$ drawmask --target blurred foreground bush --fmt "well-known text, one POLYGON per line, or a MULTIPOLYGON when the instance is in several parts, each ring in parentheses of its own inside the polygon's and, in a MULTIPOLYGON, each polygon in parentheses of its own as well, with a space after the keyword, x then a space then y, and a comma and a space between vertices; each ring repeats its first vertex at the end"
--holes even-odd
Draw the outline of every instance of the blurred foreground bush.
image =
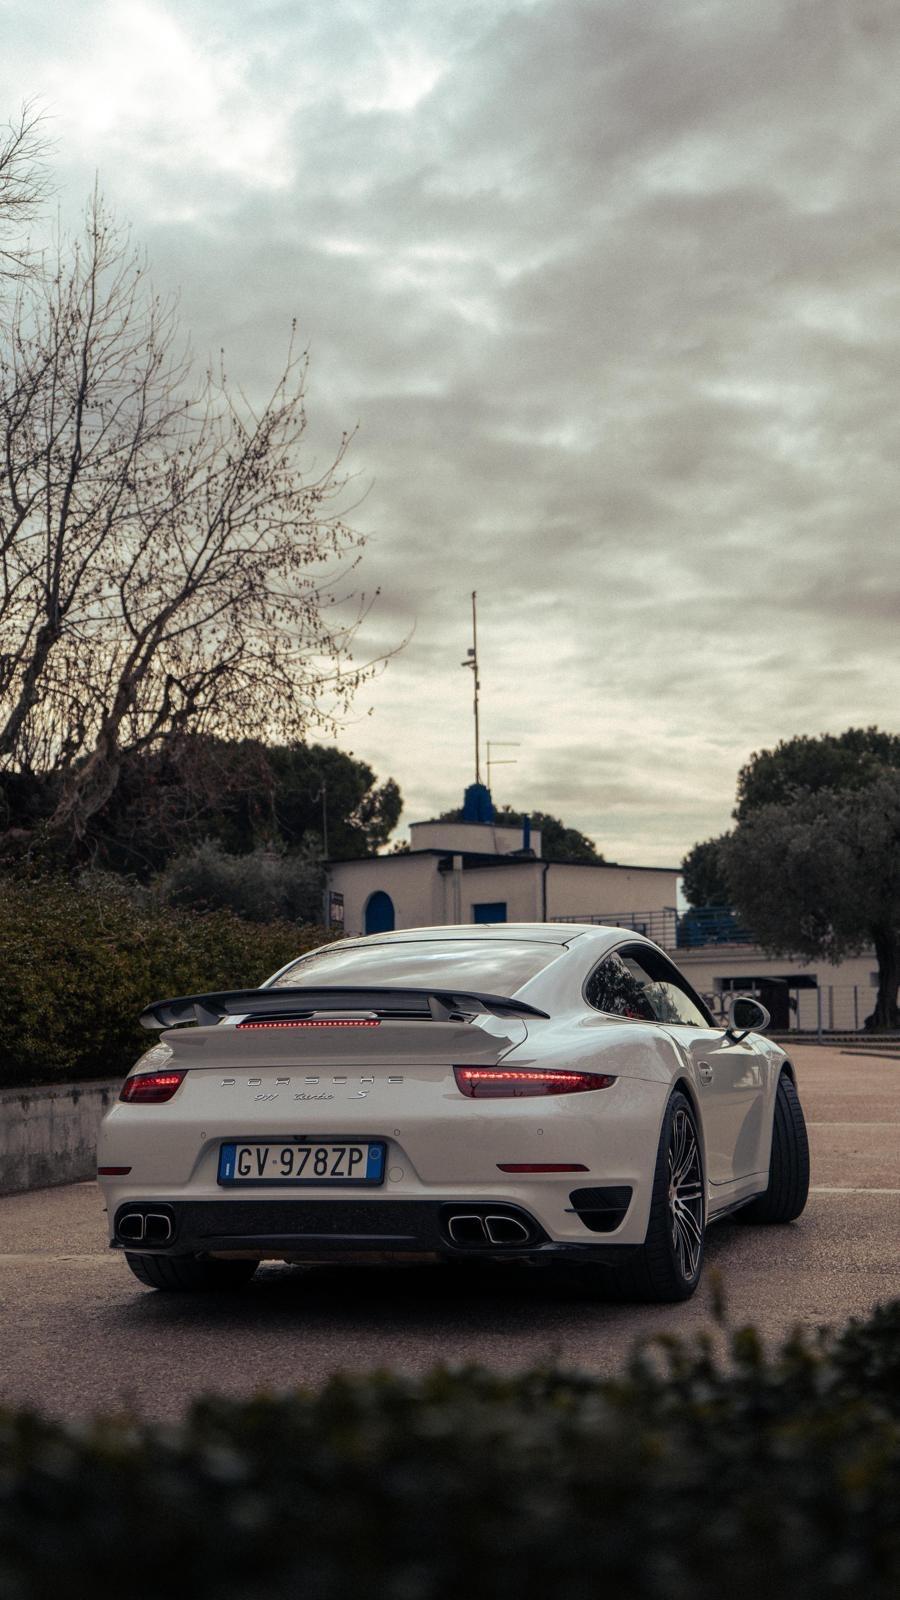
POLYGON ((328 939, 322 929, 282 923, 263 925, 242 921, 226 910, 204 916, 161 906, 151 896, 110 874, 88 874, 76 886, 63 877, 29 881, 7 875, 0 880, 0 1087, 123 1075, 154 1038, 136 1022, 139 1012, 154 998, 202 991, 255 986, 292 957, 328 939))
POLYGON ((241 1402, 217 1398, 198 1400, 182 1425, 154 1426, 125 1418, 64 1426, 29 1414, 0 1414, 0 1589, 6 1600, 95 1600, 99 1594, 153 1600, 181 1593, 203 1600, 342 1600, 361 1594, 384 1600, 681 1600, 825 1600, 896 1597, 900 1583, 900 1301, 834 1338, 791 1342, 767 1360, 752 1329, 734 1335, 730 1359, 718 1363, 706 1338, 689 1347, 671 1340, 633 1357, 624 1377, 608 1380, 542 1370, 508 1378, 473 1369, 410 1380, 390 1375, 332 1379, 322 1392, 241 1402))

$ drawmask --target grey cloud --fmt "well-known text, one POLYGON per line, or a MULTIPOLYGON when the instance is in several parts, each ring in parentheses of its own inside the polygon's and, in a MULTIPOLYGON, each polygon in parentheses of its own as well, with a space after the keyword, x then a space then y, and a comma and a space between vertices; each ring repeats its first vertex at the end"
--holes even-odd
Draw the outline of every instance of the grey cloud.
MULTIPOLYGON (((150 249, 158 282, 179 285, 198 353, 226 345, 229 369, 258 394, 277 372, 293 314, 311 347, 309 458, 323 464, 345 427, 360 426, 351 451, 357 524, 371 533, 362 580, 384 594, 360 634, 360 653, 380 654, 417 622, 410 646, 363 692, 344 741, 402 784, 411 817, 454 803, 471 769, 470 678, 458 667, 468 642, 468 591, 481 593, 485 736, 522 740, 515 767, 503 768, 501 799, 562 814, 619 859, 669 860, 728 823, 736 771, 750 751, 787 735, 874 721, 897 726, 893 686, 898 482, 896 375, 900 363, 895 86, 900 66, 900 21, 885 0, 848 10, 833 0, 760 0, 750 9, 714 0, 541 0, 499 8, 489 0, 426 6, 398 0, 304 8, 262 0, 207 0, 190 9, 194 44, 223 74, 238 139, 252 112, 278 110, 279 183, 177 160, 163 103, 152 149, 117 126, 66 180, 87 187, 94 164, 150 249), (391 61, 436 62, 434 86, 406 111, 377 106, 391 61)), ((22 17, 21 66, 34 74, 55 43, 22 17)), ((71 7, 87 28, 106 12, 85 0, 71 7)))

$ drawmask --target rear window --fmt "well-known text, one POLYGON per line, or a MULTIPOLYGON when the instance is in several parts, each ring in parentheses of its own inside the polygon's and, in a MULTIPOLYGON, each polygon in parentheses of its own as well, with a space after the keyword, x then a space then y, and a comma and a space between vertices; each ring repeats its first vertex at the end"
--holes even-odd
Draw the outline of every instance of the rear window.
POLYGON ((509 997, 561 955, 564 945, 523 941, 481 939, 477 940, 429 941, 347 946, 331 946, 305 956, 280 975, 274 987, 290 987, 327 985, 443 989, 489 993, 509 997))

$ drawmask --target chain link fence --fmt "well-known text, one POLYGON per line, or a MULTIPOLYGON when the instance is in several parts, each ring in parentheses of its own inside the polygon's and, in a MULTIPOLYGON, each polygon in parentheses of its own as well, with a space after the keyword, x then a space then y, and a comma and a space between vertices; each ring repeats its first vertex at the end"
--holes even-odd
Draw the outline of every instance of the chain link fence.
MULTIPOLYGON (((771 995, 765 992, 770 986, 766 984, 735 985, 735 990, 744 993, 755 993, 773 1014, 773 1026, 779 1031, 814 1033, 863 1033, 866 1019, 875 1009, 877 991, 874 985, 847 985, 795 986, 779 983, 778 987, 786 992, 786 1014, 781 1004, 778 1009, 782 1014, 776 1017, 771 995)), ((730 993, 728 985, 713 994, 705 993, 704 997, 716 1016, 721 1016, 730 993)))

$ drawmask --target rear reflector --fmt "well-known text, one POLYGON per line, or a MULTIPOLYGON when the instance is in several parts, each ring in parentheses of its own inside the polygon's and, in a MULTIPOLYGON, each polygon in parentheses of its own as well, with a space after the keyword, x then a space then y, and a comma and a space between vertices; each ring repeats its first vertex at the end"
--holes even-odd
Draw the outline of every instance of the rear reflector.
POLYGON ((147 1073, 138 1074, 126 1079, 119 1096, 120 1101, 143 1103, 163 1103, 172 1098, 186 1076, 186 1071, 147 1073))
POLYGON ((247 1021, 237 1024, 239 1029, 330 1028, 376 1028, 380 1026, 379 1019, 339 1019, 333 1020, 321 1019, 304 1019, 301 1020, 247 1021))
POLYGON ((542 1096, 602 1089, 611 1086, 615 1081, 615 1077, 587 1072, 573 1072, 527 1069, 453 1067, 457 1086, 464 1095, 475 1098, 542 1096))
POLYGON ((97 1168, 97 1172, 98 1176, 122 1176, 130 1174, 133 1169, 129 1166, 102 1166, 97 1168))
POLYGON ((532 1174, 551 1173, 585 1172, 589 1170, 584 1164, 576 1163, 571 1164, 555 1163, 498 1163, 498 1169, 506 1173, 532 1174))

